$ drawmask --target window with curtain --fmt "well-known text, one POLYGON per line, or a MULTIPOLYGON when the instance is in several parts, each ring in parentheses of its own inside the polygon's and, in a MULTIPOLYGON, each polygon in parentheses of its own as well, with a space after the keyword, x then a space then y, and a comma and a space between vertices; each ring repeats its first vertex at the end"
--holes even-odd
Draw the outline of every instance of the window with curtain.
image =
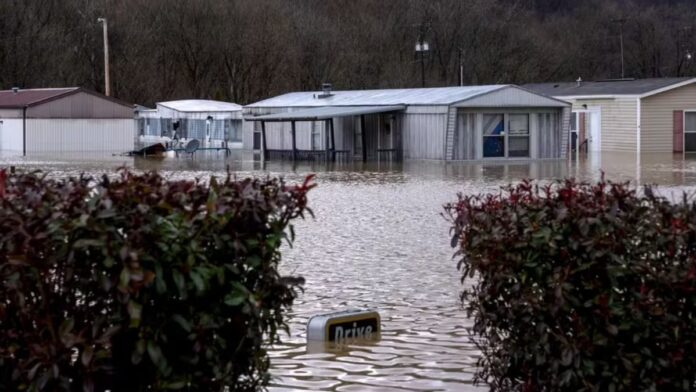
POLYGON ((529 126, 529 114, 509 114, 508 131, 508 157, 530 157, 529 126))

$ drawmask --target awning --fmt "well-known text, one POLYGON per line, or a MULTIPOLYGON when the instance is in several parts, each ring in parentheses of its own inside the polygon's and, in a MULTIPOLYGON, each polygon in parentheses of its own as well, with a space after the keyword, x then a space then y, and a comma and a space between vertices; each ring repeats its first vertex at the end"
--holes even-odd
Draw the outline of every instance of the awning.
POLYGON ((337 117, 341 117, 381 113, 405 110, 406 106, 402 105, 394 106, 343 106, 345 107, 332 106, 320 107, 289 112, 265 115, 244 117, 246 121, 283 122, 292 121, 314 121, 325 120, 337 117))

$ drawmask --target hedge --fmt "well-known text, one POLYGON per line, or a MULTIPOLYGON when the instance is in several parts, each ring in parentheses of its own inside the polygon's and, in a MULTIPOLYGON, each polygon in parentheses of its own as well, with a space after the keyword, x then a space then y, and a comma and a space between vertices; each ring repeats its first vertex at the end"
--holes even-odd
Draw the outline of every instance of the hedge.
POLYGON ((696 387, 696 205, 687 195, 674 202, 657 195, 650 186, 639 192, 627 185, 602 180, 597 183, 579 183, 569 180, 543 186, 527 181, 505 188, 496 194, 466 196, 460 195, 458 201, 445 207, 453 229, 452 243, 465 286, 462 299, 470 315, 474 317, 473 337, 482 353, 475 380, 487 383, 496 391, 693 391, 696 387))
POLYGON ((93 177, 89 175, 54 180, 41 173, 0 173, 0 390, 61 391, 150 391, 180 389, 191 391, 256 390, 268 384, 269 357, 263 348, 287 328, 284 315, 301 289, 302 278, 281 276, 278 271, 281 243, 294 241, 291 222, 308 214, 307 191, 314 186, 309 176, 303 184, 288 187, 281 179, 234 179, 228 174, 223 180, 197 181, 170 181, 155 173, 135 174, 124 169, 114 176, 93 177))

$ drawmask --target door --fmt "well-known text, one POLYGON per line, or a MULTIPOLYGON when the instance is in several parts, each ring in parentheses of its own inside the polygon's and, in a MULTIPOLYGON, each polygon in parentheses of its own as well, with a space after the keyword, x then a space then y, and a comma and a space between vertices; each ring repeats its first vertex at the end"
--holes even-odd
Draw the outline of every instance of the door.
POLYGON ((252 145, 253 150, 261 150, 262 138, 261 125, 262 124, 258 121, 254 123, 253 142, 253 147, 252 145))
POLYGON ((601 152, 601 108, 597 107, 590 107, 587 112, 588 122, 588 151, 593 152, 601 152))
POLYGON ((570 146, 570 151, 576 153, 577 153, 578 149, 578 132, 579 126, 578 128, 579 117, 580 117, 578 112, 572 112, 570 116, 570 129, 571 133, 570 140, 571 141, 570 146))

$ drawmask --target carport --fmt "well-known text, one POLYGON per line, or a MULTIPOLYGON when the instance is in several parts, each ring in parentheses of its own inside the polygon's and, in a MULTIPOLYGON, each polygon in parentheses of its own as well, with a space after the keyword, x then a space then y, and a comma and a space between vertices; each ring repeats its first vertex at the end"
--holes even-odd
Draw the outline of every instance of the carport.
MULTIPOLYGON (((321 154, 325 154, 327 160, 336 161, 335 118, 360 116, 361 130, 366 130, 365 115, 405 111, 406 105, 391 105, 389 106, 326 106, 281 113, 263 115, 245 118, 246 121, 255 121, 261 123, 262 145, 264 159, 268 159, 270 150, 266 146, 266 122, 289 122, 291 125, 292 147, 290 151, 293 160, 303 157, 316 155, 318 151, 310 150, 298 150, 297 146, 296 127, 296 122, 315 122, 324 121, 328 130, 329 140, 321 154)), ((367 141, 366 132, 361 131, 362 142, 362 160, 367 162, 367 141)), ((288 150, 274 150, 274 152, 280 152, 288 150)))

